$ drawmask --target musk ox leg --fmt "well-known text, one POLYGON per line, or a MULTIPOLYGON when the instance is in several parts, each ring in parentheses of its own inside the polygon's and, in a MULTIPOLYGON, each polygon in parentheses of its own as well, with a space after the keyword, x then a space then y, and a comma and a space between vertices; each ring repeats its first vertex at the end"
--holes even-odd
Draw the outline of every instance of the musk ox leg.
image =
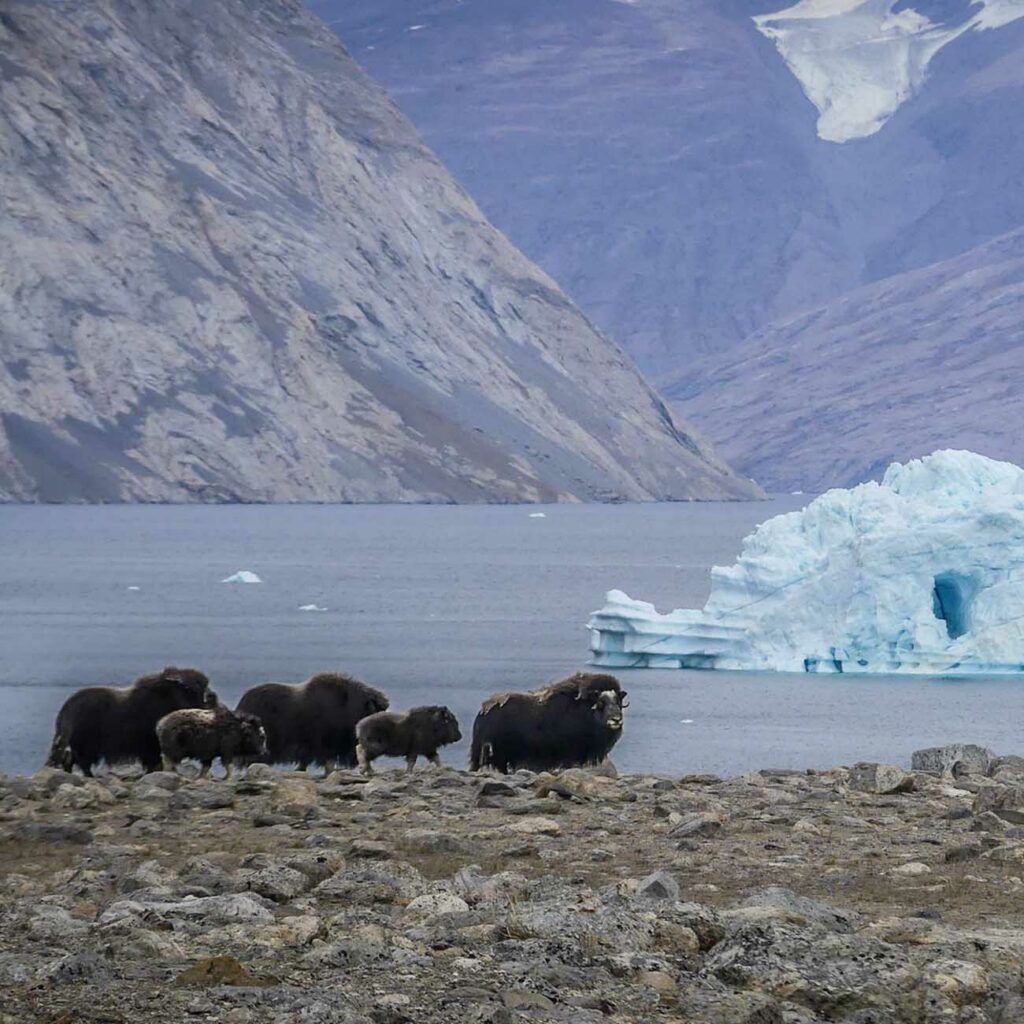
POLYGON ((356 755, 358 764, 363 773, 367 776, 373 775, 373 770, 371 761, 365 748, 362 743, 358 743, 356 747, 356 755))
POLYGON ((231 780, 233 773, 233 762, 230 758, 226 760, 222 758, 221 761, 225 771, 224 780, 231 780))
POLYGON ((201 764, 201 769, 198 778, 206 778, 209 776, 212 766, 212 760, 208 761, 203 761, 201 764))
POLYGON ((439 755, 436 751, 432 754, 428 755, 428 758, 434 767, 438 768, 442 768, 442 763, 439 755))
POLYGON ((418 755, 412 754, 406 757, 406 773, 411 774, 414 770, 418 755))
POLYGON ((162 769, 167 772, 177 773, 177 763, 165 754, 162 757, 162 769))
POLYGON ((336 766, 334 760, 325 760, 324 765, 324 778, 326 778, 335 771, 336 766))
POLYGON ((297 764, 297 770, 304 772, 308 771, 309 763, 308 761, 299 761, 297 764))

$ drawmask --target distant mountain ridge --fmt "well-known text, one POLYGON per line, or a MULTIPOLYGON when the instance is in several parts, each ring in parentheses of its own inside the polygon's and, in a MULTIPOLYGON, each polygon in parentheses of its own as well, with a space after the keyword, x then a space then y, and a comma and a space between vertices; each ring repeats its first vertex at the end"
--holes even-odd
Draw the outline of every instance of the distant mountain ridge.
POLYGON ((773 491, 819 491, 878 477, 889 464, 955 446, 1024 466, 1024 227, 946 261, 865 286, 821 308, 759 332, 723 358, 704 360, 664 389, 668 397, 705 426, 734 464, 773 491))
POLYGON ((308 0, 350 42, 355 56, 376 74, 495 223, 561 281, 573 298, 626 348, 679 409, 767 486, 809 489, 854 482, 877 465, 929 451, 929 438, 999 456, 1014 448, 1003 428, 1000 389, 969 372, 977 391, 963 408, 936 350, 956 343, 964 365, 988 365, 996 346, 1019 353, 1013 325, 987 311, 987 285, 971 295, 972 266, 988 281, 989 246, 1024 224, 1024 0, 635 0, 525 0, 503 5, 480 0, 308 0), (851 381, 835 380, 834 366, 865 355, 868 300, 894 304, 875 313, 873 363, 917 377, 915 388, 893 385, 887 407, 878 392, 856 392, 871 368, 854 367, 851 381), (959 268, 964 317, 936 321, 929 359, 917 367, 899 350, 904 335, 929 345, 915 316, 952 315, 940 296, 911 299, 921 281, 946 279, 959 268), (869 402, 871 428, 836 435, 836 410, 856 394, 869 402), (781 361, 786 338, 794 344, 792 376, 766 370, 766 345, 781 361), (947 427, 926 430, 930 416, 947 427))
POLYGON ((10 0, 0 19, 0 499, 66 501, 526 501, 751 497, 759 493, 672 415, 618 348, 597 332, 565 295, 485 220, 378 86, 353 62, 335 36, 294 0, 100 0, 83 4, 10 0))

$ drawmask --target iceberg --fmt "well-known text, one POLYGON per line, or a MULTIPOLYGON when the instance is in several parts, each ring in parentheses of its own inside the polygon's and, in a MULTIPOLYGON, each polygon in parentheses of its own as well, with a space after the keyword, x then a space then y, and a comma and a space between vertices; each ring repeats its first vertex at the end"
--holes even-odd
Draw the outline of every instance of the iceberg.
POLYGON ((768 519, 746 538, 736 564, 711 569, 711 593, 704 607, 659 614, 653 605, 612 589, 589 623, 594 664, 605 666, 846 673, 914 673, 946 676, 1024 672, 1024 469, 969 452, 947 450, 887 468, 882 481, 826 492, 801 510, 768 519))
POLYGON ((253 584, 262 583, 261 578, 254 572, 247 570, 241 570, 223 579, 221 582, 226 583, 232 583, 253 584))

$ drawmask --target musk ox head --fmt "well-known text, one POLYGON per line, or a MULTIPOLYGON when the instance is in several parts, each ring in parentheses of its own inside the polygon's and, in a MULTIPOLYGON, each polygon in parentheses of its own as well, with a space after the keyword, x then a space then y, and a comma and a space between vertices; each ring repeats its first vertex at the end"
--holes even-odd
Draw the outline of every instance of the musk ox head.
POLYGON ((268 755, 268 748, 266 732, 258 716, 236 711, 235 716, 238 722, 239 734, 239 745, 237 753, 241 759, 249 759, 259 761, 264 760, 268 755))
POLYGON ((366 687, 367 692, 365 699, 365 715, 367 716, 388 710, 390 703, 389 699, 381 692, 371 687, 366 687))
POLYGON ((599 693, 589 706, 598 723, 604 728, 614 732, 620 732, 623 727, 623 708, 629 703, 616 691, 610 690, 599 693))
POLYGON ((159 677, 162 681, 174 684, 185 693, 190 702, 190 706, 214 709, 219 705, 216 693, 210 688, 210 682, 207 676, 201 671, 189 668, 179 668, 175 666, 168 666, 161 672, 159 677))
POLYGON ((456 717, 450 709, 444 706, 434 706, 426 709, 429 716, 434 736, 440 746, 457 742, 463 737, 456 717))

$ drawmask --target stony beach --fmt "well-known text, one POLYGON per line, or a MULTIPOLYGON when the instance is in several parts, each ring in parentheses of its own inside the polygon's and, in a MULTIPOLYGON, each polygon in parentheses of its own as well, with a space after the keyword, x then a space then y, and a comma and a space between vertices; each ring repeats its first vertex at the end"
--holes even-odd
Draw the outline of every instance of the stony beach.
POLYGON ((233 780, 202 780, 119 769, 92 780, 52 769, 0 780, 0 848, 3 924, 0 934, 0 1023, 5 1024, 179 1024, 185 1022, 348 1024, 680 1021, 695 1024, 855 1024, 1008 1024, 1024 1020, 1024 760, 969 748, 943 748, 914 756, 915 770, 871 764, 803 771, 765 769, 727 780, 705 775, 616 777, 613 767, 502 777, 423 767, 410 776, 389 767, 370 780, 342 771, 324 779, 255 765, 233 780))

